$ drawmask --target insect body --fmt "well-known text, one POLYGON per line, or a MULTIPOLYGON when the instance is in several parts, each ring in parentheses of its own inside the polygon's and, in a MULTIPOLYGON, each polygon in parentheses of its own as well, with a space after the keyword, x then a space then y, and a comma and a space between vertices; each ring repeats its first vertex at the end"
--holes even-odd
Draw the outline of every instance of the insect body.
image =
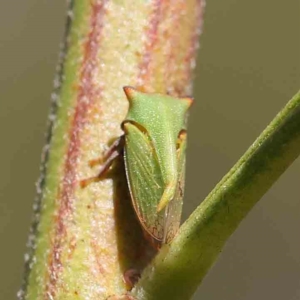
MULTIPOLYGON (((160 94, 149 94, 138 91, 131 87, 125 87, 124 90, 129 102, 129 108, 127 116, 121 125, 124 133, 111 147, 105 155, 103 159, 92 161, 91 165, 104 161, 104 166, 96 178, 100 178, 109 168, 114 159, 121 153, 123 153, 128 184, 134 209, 141 224, 146 233, 153 239, 156 245, 170 242, 179 228, 181 215, 184 184, 186 140, 186 113, 192 102, 191 98, 175 98, 160 94)), ((91 178, 81 182, 83 186, 96 179, 91 178)))

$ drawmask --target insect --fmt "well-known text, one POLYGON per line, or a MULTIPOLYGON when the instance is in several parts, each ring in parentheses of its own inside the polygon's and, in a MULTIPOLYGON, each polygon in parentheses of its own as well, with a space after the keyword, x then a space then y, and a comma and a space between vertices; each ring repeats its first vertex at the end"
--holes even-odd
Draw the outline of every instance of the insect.
POLYGON ((193 101, 191 98, 175 98, 167 95, 143 93, 131 87, 123 87, 129 103, 129 109, 126 118, 122 123, 121 127, 125 134, 116 140, 102 158, 91 161, 90 166, 103 163, 100 173, 95 177, 81 181, 82 188, 93 181, 99 181, 109 169, 114 160, 121 154, 124 158, 126 175, 133 206, 137 216, 146 234, 159 249, 162 244, 171 242, 179 227, 182 209, 185 171, 186 131, 187 112, 193 101))

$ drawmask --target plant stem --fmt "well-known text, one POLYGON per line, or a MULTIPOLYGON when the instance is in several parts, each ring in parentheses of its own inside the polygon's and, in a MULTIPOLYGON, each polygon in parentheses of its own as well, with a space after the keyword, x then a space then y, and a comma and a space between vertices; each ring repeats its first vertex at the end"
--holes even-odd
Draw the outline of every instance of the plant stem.
POLYGON ((132 294, 139 300, 182 299, 190 299, 198 286, 218 256, 228 239, 251 209, 287 168, 300 155, 300 92, 298 92, 275 118, 236 164, 212 191, 182 226, 178 234, 173 241, 170 246, 165 246, 155 258, 151 265, 147 267, 132 294))
POLYGON ((42 179, 36 204, 36 216, 34 229, 30 237, 30 258, 27 263, 25 290, 19 293, 20 298, 29 300, 44 299, 105 299, 111 295, 123 293, 128 289, 123 278, 124 272, 130 268, 142 269, 151 257, 150 248, 145 241, 130 204, 123 170, 114 173, 111 177, 82 189, 80 185, 80 180, 96 175, 99 169, 90 169, 87 161, 97 158, 107 149, 110 142, 122 134, 120 125, 126 115, 128 103, 121 87, 128 85, 140 88, 147 92, 169 93, 175 96, 185 96, 191 93, 192 74, 202 19, 203 6, 201 0, 151 1, 130 0, 75 0, 70 2, 69 19, 69 32, 66 38, 66 51, 61 76, 57 82, 60 90, 54 95, 56 115, 51 115, 51 139, 46 148, 42 179))

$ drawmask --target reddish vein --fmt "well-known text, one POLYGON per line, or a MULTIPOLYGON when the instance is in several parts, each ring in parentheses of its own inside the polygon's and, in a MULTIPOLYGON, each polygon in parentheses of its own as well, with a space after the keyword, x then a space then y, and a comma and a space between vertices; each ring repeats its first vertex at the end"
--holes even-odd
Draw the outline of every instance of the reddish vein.
POLYGON ((185 9, 185 4, 186 6, 185 0, 181 1, 177 0, 172 0, 171 3, 168 3, 167 8, 169 11, 169 15, 171 16, 172 24, 168 27, 168 31, 165 35, 167 34, 166 39, 168 39, 170 44, 169 49, 168 57, 166 57, 166 64, 164 68, 165 72, 164 73, 164 79, 168 93, 171 87, 176 91, 178 96, 182 95, 180 91, 178 93, 178 87, 174 86, 174 82, 172 82, 173 76, 174 68, 178 62, 176 61, 177 55, 176 57, 176 52, 177 46, 180 42, 181 37, 173 30, 180 27, 180 23, 182 20, 180 16, 181 12, 185 9))
MULTIPOLYGON (((56 226, 53 241, 52 251, 49 258, 49 278, 44 295, 44 299, 54 298, 57 288, 57 281, 63 269, 62 255, 63 245, 67 240, 67 223, 71 218, 74 201, 74 192, 76 185, 76 173, 77 163, 80 152, 80 134, 86 121, 86 115, 88 110, 94 103, 95 99, 99 97, 101 91, 93 82, 93 75, 97 66, 97 56, 102 34, 103 22, 103 17, 107 1, 97 1, 92 4, 90 23, 90 32, 87 40, 84 46, 84 56, 81 69, 78 91, 77 101, 71 127, 69 133, 69 144, 66 158, 62 183, 58 196, 59 207, 55 222, 56 226)), ((71 247, 76 245, 73 240, 71 247)))
POLYGON ((195 15, 194 19, 195 21, 195 25, 193 26, 194 30, 193 34, 191 36, 190 45, 183 63, 185 67, 186 71, 185 74, 185 82, 190 82, 192 76, 193 68, 194 70, 193 62, 196 58, 196 55, 199 43, 199 37, 201 33, 203 21, 204 8, 205 4, 205 0, 196 0, 195 11, 195 15))
POLYGON ((152 16, 149 23, 148 30, 146 34, 147 38, 145 45, 145 48, 143 57, 141 62, 139 66, 138 85, 142 86, 142 87, 146 85, 148 80, 151 76, 150 67, 153 50, 155 47, 156 43, 158 40, 158 30, 160 22, 162 15, 162 6, 163 0, 155 0, 153 7, 152 16))

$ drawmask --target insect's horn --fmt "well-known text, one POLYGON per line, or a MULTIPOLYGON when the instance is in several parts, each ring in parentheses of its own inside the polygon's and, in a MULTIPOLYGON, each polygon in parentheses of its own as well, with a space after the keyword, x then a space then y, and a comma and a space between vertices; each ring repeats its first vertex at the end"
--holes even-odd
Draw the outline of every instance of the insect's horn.
POLYGON ((189 97, 183 97, 185 98, 180 98, 180 100, 184 102, 186 104, 187 108, 187 109, 193 104, 194 100, 193 98, 189 97))
POLYGON ((132 102, 138 93, 138 91, 134 88, 130 86, 127 86, 123 87, 123 89, 126 95, 129 102, 132 102))

